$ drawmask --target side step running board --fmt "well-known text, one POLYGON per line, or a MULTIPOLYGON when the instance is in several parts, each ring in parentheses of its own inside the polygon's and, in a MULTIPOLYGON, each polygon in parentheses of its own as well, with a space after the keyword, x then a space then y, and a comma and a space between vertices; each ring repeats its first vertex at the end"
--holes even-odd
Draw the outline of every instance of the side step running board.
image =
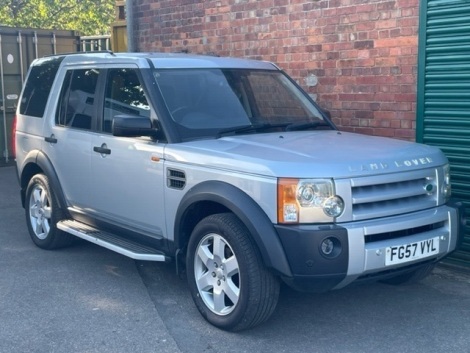
POLYGON ((102 231, 82 223, 72 220, 64 220, 57 223, 57 228, 63 231, 71 234, 88 241, 136 260, 159 261, 166 261, 167 259, 163 253, 155 249, 140 244, 116 235, 102 231))

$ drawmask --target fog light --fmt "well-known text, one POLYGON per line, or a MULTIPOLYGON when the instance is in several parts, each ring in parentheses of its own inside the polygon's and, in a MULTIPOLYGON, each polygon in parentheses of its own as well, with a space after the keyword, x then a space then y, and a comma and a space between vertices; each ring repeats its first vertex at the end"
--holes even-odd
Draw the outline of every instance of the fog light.
POLYGON ((321 245, 321 249, 324 255, 331 255, 334 249, 334 243, 331 238, 328 238, 324 240, 321 245))
POLYGON ((328 237, 323 240, 320 244, 320 251, 323 256, 327 258, 334 258, 340 255, 342 251, 342 248, 341 243, 338 238, 334 237, 328 237))

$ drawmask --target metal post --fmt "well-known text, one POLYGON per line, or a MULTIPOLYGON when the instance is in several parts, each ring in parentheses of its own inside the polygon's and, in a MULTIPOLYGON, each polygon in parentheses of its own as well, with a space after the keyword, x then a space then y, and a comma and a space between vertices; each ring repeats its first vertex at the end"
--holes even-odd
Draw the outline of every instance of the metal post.
POLYGON ((136 51, 136 49, 134 43, 134 28, 133 1, 131 0, 126 0, 126 9, 127 31, 127 50, 128 52, 132 52, 136 51))
POLYGON ((56 36, 54 32, 52 34, 52 40, 51 38, 53 49, 53 54, 55 55, 57 54, 56 43, 56 36))
POLYGON ((3 126, 4 130, 5 150, 4 154, 5 160, 8 164, 9 159, 8 158, 9 154, 8 150, 7 131, 7 127, 6 106, 5 92, 4 85, 4 76, 3 63, 2 42, 2 38, 0 33, 0 77, 1 81, 2 99, 3 123, 4 122, 3 126))
POLYGON ((35 44, 35 57, 37 60, 38 56, 38 38, 37 33, 38 32, 34 31, 33 43, 35 44))
POLYGON ((21 85, 23 85, 24 81, 24 70, 23 63, 22 44, 22 40, 21 31, 19 31, 17 40, 19 45, 19 53, 20 67, 21 81, 21 85))

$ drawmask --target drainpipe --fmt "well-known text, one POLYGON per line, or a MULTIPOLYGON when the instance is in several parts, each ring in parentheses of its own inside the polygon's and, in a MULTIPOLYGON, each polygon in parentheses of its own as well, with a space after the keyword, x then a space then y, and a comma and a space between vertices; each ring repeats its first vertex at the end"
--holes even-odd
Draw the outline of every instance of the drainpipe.
POLYGON ((135 52, 136 50, 134 42, 134 17, 133 4, 133 0, 126 0, 126 19, 127 41, 127 51, 130 52, 135 52))
POLYGON ((7 122, 6 109, 7 103, 5 98, 4 76, 3 63, 2 42, 2 38, 0 34, 0 66, 1 90, 2 94, 0 98, 1 98, 2 111, 3 119, 3 123, 5 148, 4 155, 5 161, 7 164, 8 160, 8 154, 9 156, 8 147, 7 122))

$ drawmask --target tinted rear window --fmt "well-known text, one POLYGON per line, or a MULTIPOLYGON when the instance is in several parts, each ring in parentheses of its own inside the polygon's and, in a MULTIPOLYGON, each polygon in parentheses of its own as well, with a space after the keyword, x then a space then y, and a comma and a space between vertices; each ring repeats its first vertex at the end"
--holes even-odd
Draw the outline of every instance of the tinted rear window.
POLYGON ((20 114, 38 117, 42 117, 44 113, 52 85, 63 57, 52 57, 32 67, 25 86, 20 104, 20 114))

